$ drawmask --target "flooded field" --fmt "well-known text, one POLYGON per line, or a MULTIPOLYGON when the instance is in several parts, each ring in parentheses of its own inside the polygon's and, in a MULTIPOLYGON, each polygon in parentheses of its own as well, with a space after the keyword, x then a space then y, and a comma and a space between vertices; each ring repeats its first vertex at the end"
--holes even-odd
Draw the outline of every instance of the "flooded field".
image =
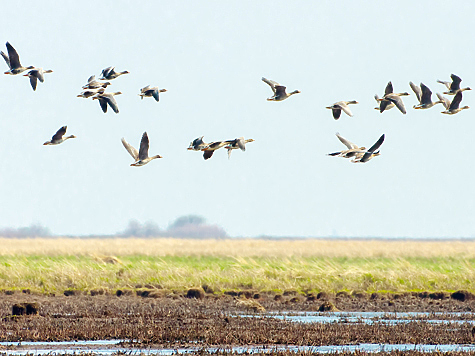
POLYGON ((326 301, 285 296, 260 295, 258 299, 248 299, 226 295, 206 295, 203 299, 187 298, 184 294, 160 298, 132 296, 76 296, 2 295, 0 299, 0 353, 12 355, 41 354, 66 354, 83 353, 107 355, 128 353, 169 355, 180 353, 240 354, 245 353, 261 354, 362 353, 380 353, 475 352, 475 315, 475 301, 469 300, 462 302, 454 299, 434 300, 412 296, 389 301, 384 299, 359 299, 353 296, 340 296, 326 301), (17 316, 12 316, 12 305, 29 302, 38 304, 37 314, 17 316), (340 311, 324 312, 316 311, 324 304, 331 302, 340 311), (262 307, 261 312, 255 312, 255 302, 262 307), (374 310, 362 311, 357 308, 374 310))

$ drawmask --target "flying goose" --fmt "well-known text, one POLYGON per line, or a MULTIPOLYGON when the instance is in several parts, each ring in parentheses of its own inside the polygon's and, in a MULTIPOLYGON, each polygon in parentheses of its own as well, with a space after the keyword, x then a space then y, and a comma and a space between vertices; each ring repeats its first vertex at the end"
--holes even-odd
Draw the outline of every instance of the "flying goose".
POLYGON ((253 139, 248 139, 244 140, 244 137, 240 137, 233 140, 224 141, 228 144, 224 147, 228 150, 228 158, 229 160, 233 149, 240 149, 245 152, 245 145, 248 143, 256 141, 253 139))
POLYGON ((129 166, 142 166, 148 163, 154 159, 161 158, 163 156, 157 155, 150 157, 148 156, 149 144, 149 139, 147 133, 148 132, 144 132, 141 140, 139 152, 132 146, 126 142, 124 138, 121 139, 123 145, 135 161, 129 166))
POLYGON ((93 75, 88 78, 88 83, 81 88, 85 89, 89 89, 108 88, 106 87, 112 83, 109 82, 100 82, 95 79, 95 75, 93 75))
POLYGON ((158 89, 158 87, 150 87, 150 85, 147 86, 141 89, 141 93, 137 95, 141 96, 141 100, 142 99, 145 97, 151 97, 153 96, 158 103, 159 99, 159 93, 161 92, 165 92, 168 90, 166 89, 158 89))
POLYGON ((343 151, 331 153, 330 153, 326 155, 332 156, 336 156, 345 158, 349 158, 353 157, 359 153, 364 153, 366 148, 364 147, 360 147, 341 136, 339 133, 336 133, 337 138, 349 149, 343 151))
POLYGON ((378 103, 378 107, 376 107, 373 109, 380 111, 383 106, 383 111, 386 111, 391 109, 395 107, 395 105, 391 102, 384 101, 380 101, 379 95, 375 94, 374 97, 377 103, 378 103))
POLYGON ((116 114, 120 112, 119 111, 117 103, 114 97, 115 95, 119 95, 123 93, 119 92, 109 93, 103 93, 98 94, 91 99, 95 100, 95 99, 99 100, 100 105, 103 112, 106 113, 107 111, 107 104, 109 105, 116 114))
POLYGON ((192 141, 187 149, 187 150, 200 151, 204 148, 205 148, 210 144, 203 142, 203 137, 205 136, 200 136, 202 137, 197 138, 192 141))
POLYGON ((262 80, 270 86, 274 94, 274 95, 266 100, 271 101, 282 101, 294 94, 300 93, 300 91, 296 90, 290 93, 286 93, 286 87, 272 80, 267 79, 263 77, 262 76, 262 80))
POLYGON ((99 79, 104 80, 111 80, 116 78, 120 76, 121 75, 130 73, 128 71, 116 72, 115 71, 115 67, 112 67, 112 66, 102 70, 102 77, 99 79))
POLYGON ((444 102, 440 100, 433 103, 431 97, 432 93, 430 89, 422 83, 421 82, 420 87, 411 82, 409 82, 410 85, 416 96, 419 103, 418 105, 414 105, 413 108, 416 109, 428 109, 439 103, 443 103, 444 102))
POLYGON ((7 52, 8 50, 8 56, 2 51, 0 51, 0 53, 11 70, 4 72, 4 74, 16 75, 21 73, 28 69, 32 69, 36 68, 33 66, 23 67, 20 63, 20 61, 19 56, 17 52, 9 42, 6 42, 7 52))
POLYGON ((337 120, 339 119, 341 115, 341 111, 344 111, 348 116, 352 117, 353 115, 348 106, 348 104, 358 104, 358 102, 353 100, 354 101, 341 101, 337 102, 330 106, 326 107, 327 109, 331 109, 334 119, 337 120))
POLYGON ((95 95, 104 93, 105 89, 101 87, 102 88, 94 89, 87 89, 80 93, 77 97, 88 98, 95 95))
MULTIPOLYGON (((377 102, 379 103, 379 107, 374 109, 376 109, 380 111, 380 113, 381 113, 394 107, 395 106, 394 103, 393 103, 389 101, 382 101, 377 94, 374 97, 377 102)), ((392 83, 393 82, 389 81, 385 89, 385 91, 384 96, 389 94, 393 93, 393 88, 392 83)))
POLYGON ((449 90, 446 92, 444 92, 444 94, 453 95, 457 94, 460 91, 472 90, 470 89, 472 88, 468 87, 460 89, 460 84, 462 80, 461 78, 454 74, 451 74, 451 76, 452 82, 437 80, 437 82, 445 85, 449 90))
POLYGON ((217 141, 211 143, 207 146, 202 148, 201 151, 203 151, 203 157, 206 161, 207 160, 213 156, 214 151, 228 144, 228 142, 224 141, 217 141))
POLYGON ((365 152, 360 152, 350 161, 353 163, 364 163, 372 159, 372 158, 380 155, 380 151, 375 151, 381 146, 384 141, 385 137, 383 133, 374 145, 370 147, 370 149, 365 152))
POLYGON ((44 74, 47 73, 51 73, 54 71, 50 70, 44 70, 41 68, 36 68, 31 70, 26 74, 23 76, 31 78, 30 79, 30 83, 34 91, 36 91, 37 83, 38 80, 43 83, 44 81, 44 74))
POLYGON ((451 103, 449 100, 438 93, 437 94, 438 97, 444 106, 446 110, 440 113, 451 115, 455 114, 465 109, 469 109, 469 106, 466 106, 459 108, 459 106, 462 100, 462 91, 458 91, 451 103))
MULTIPOLYGON (((406 114, 406 110, 404 106, 404 104, 401 98, 401 96, 406 96, 410 95, 410 94, 406 92, 402 93, 394 93, 393 91, 393 87, 391 82, 389 82, 386 87, 385 91, 385 95, 382 97, 384 98, 376 99, 382 103, 386 102, 386 103, 392 103, 404 114, 406 114)), ((380 105, 380 112, 382 113, 386 108, 387 104, 386 105, 386 107, 383 103, 383 105, 380 105)))
POLYGON ((61 143, 71 138, 76 138, 76 136, 72 135, 64 137, 65 134, 67 129, 67 126, 63 126, 53 135, 51 140, 44 143, 43 145, 56 145, 61 143))

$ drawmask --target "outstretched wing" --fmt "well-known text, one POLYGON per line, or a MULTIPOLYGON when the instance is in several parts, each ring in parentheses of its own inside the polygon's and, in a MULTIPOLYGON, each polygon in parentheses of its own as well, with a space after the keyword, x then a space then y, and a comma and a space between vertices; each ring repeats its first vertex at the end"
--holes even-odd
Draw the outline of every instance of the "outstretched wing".
POLYGON ((451 74, 451 76, 452 82, 450 86, 450 90, 453 91, 460 89, 461 78, 454 74, 451 74))
POLYGON ((101 97, 99 97, 98 100, 99 100, 100 106, 103 112, 106 113, 107 111, 107 100, 105 98, 101 97))
POLYGON ((389 81, 385 89, 385 95, 392 93, 393 93, 393 88, 391 80, 390 83, 389 81))
POLYGON ((370 148, 363 156, 360 161, 363 163, 367 161, 372 154, 381 146, 384 141, 385 137, 385 134, 383 134, 374 145, 370 147, 370 148))
MULTIPOLYGON (((410 86, 414 92, 416 96, 418 101, 421 103, 422 103, 421 101, 422 93, 421 88, 420 88, 416 85, 414 83, 410 82, 410 86)), ((422 83, 421 84, 422 86, 422 83)))
POLYGON ((214 150, 206 150, 205 152, 204 150, 203 157, 206 160, 212 157, 212 156, 214 152, 214 150))
POLYGON ((30 83, 32 87, 33 90, 36 91, 37 85, 37 77, 33 75, 32 75, 28 78, 30 79, 30 83))
POLYGON ((50 141, 57 141, 59 140, 63 137, 66 132, 67 128, 67 126, 63 126, 52 136, 52 140, 50 141))
POLYGON ((454 98, 450 104, 449 110, 454 110, 459 108, 460 103, 462 100, 462 93, 460 90, 455 96, 454 98))
POLYGON ((106 100, 109 105, 113 110, 116 114, 119 113, 118 105, 113 95, 109 95, 111 96, 107 96, 106 100))
POLYGON ((263 81, 268 84, 271 88, 273 91, 275 95, 276 92, 275 86, 276 88, 276 86, 280 86, 280 84, 272 80, 270 80, 264 77, 262 77, 262 81, 263 81))
POLYGON ((148 132, 144 132, 142 137, 140 145, 139 154, 138 156, 140 160, 144 160, 144 159, 148 158, 149 144, 149 139, 147 133, 148 132))
POLYGON ((436 94, 438 98, 442 103, 446 110, 447 109, 448 109, 451 103, 450 104, 450 100, 438 93, 436 94))
POLYGON ((336 133, 337 138, 349 149, 357 149, 358 147, 357 145, 351 142, 343 137, 338 133, 336 133))
POLYGON ((427 104, 431 102, 432 101, 431 99, 432 93, 430 89, 425 85, 422 83, 421 82, 421 87, 422 95, 420 101, 423 104, 427 104))
POLYGON ((138 151, 132 146, 128 143, 126 142, 124 138, 122 138, 121 141, 123 145, 125 148, 135 161, 138 161, 139 155, 138 151))
POLYGON ((152 95, 158 103, 159 99, 159 92, 158 88, 154 90, 153 89, 152 95))
POLYGON ((16 68, 17 68, 21 67, 19 56, 15 49, 13 47, 8 41, 6 44, 6 45, 8 52, 9 60, 11 69, 16 68))
POLYGON ((397 108, 404 114, 406 114, 406 110, 402 99, 400 96, 394 95, 389 97, 388 96, 388 100, 396 105, 397 108))
POLYGON ((0 51, 1 56, 2 56, 10 69, 11 69, 10 61, 8 56, 2 51, 0 51))

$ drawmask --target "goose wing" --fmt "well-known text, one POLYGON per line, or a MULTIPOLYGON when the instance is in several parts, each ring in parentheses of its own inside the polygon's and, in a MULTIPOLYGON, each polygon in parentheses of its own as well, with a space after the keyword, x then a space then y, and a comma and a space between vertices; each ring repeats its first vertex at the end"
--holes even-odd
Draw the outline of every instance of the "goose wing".
POLYGON ((454 110, 459 108, 460 103, 462 100, 462 93, 460 90, 455 96, 451 103, 450 102, 449 110, 454 110))
POLYGON ((445 108, 445 109, 449 109, 450 103, 451 105, 450 100, 438 93, 436 94, 438 98, 442 103, 445 108))
POLYGON ((360 161, 363 163, 369 160, 369 157, 381 146, 384 141, 385 137, 385 134, 383 134, 374 145, 370 147, 370 148, 362 157, 360 161))
POLYGON ((335 107, 333 108, 332 109, 332 113, 335 120, 338 120, 340 118, 341 114, 341 109, 339 107, 335 107))
POLYGON ((428 104, 432 102, 431 95, 432 97, 432 93, 431 91, 427 86, 422 83, 421 84, 420 88, 421 86, 422 95, 420 100, 421 104, 428 104))
POLYGON ((10 61, 8 56, 2 51, 0 51, 1 56, 2 56, 10 69, 11 69, 10 61))
POLYGON ((357 145, 351 142, 343 137, 338 133, 336 133, 337 138, 339 139, 341 143, 342 143, 349 149, 355 149, 360 148, 357 145))
POLYGON ((132 157, 135 161, 138 161, 139 157, 139 152, 132 146, 123 138, 122 137, 121 141, 123 145, 127 151, 132 157))
POLYGON ((95 80, 95 75, 93 75, 88 78, 88 83, 94 82, 95 80))
POLYGON ((9 42, 7 42, 6 45, 8 52, 10 67, 12 69, 21 67, 19 56, 17 52, 9 42))
POLYGON ((140 145, 139 154, 138 156, 140 160, 144 160, 144 159, 148 158, 149 144, 149 139, 147 133, 148 132, 144 132, 142 137, 140 145))
POLYGON ((36 76, 41 83, 45 82, 44 81, 44 73, 43 69, 38 69, 36 72, 36 76))
POLYGON ((102 70, 102 77, 107 79, 107 78, 113 71, 115 67, 109 66, 111 67, 108 67, 102 70))
POLYGON ((353 115, 349 107, 346 103, 339 103, 340 108, 349 116, 352 117, 353 115))
POLYGON ((460 89, 461 78, 454 74, 451 74, 452 83, 451 84, 449 89, 452 91, 456 91, 456 90, 460 89))
POLYGON ((280 86, 280 84, 272 80, 270 80, 264 77, 262 77, 262 81, 263 81, 270 86, 274 93, 275 94, 276 92, 275 86, 276 88, 276 86, 280 86))
POLYGON ((105 99, 106 101, 113 110, 115 113, 119 113, 118 105, 113 95, 108 95, 105 99))
POLYGON ((30 82, 30 83, 32 87, 33 90, 36 91, 37 85, 37 77, 35 75, 31 75, 29 76, 30 82))
POLYGON ((157 102, 159 101, 159 92, 158 88, 157 88, 153 90, 152 95, 157 102))
POLYGON ((203 157, 206 160, 212 157, 212 156, 214 152, 214 150, 206 150, 205 152, 204 150, 203 157))
POLYGON ((400 96, 395 95, 391 95, 386 98, 391 102, 394 103, 399 110, 404 114, 406 114, 406 110, 402 99, 400 96))
POLYGON ((421 103, 423 102, 421 100, 422 94, 421 88, 420 88, 412 82, 409 82, 410 86, 414 92, 416 96, 418 101, 421 103))
POLYGON ((64 126, 57 130, 57 131, 52 137, 52 143, 53 141, 57 141, 59 140, 63 137, 66 132, 67 128, 67 126, 64 126))
POLYGON ((106 98, 102 97, 98 97, 99 103, 101 108, 104 113, 107 113, 107 102, 106 98))
POLYGON ((393 93, 393 88, 391 80, 390 83, 389 81, 385 89, 385 95, 393 93))

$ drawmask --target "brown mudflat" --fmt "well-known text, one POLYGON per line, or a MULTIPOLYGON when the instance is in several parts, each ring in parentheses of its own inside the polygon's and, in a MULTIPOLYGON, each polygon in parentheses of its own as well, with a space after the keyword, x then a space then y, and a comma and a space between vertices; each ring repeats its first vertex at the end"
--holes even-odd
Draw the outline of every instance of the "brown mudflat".
MULTIPOLYGON (((474 343, 473 326, 467 323, 433 324, 422 321, 393 324, 375 322, 371 324, 359 323, 308 324, 285 321, 265 317, 269 311, 317 311, 323 303, 332 303, 339 311, 386 311, 464 312, 475 310, 475 300, 469 299, 462 301, 451 298, 449 294, 434 295, 400 294, 377 295, 357 294, 324 294, 303 296, 290 291, 280 296, 262 293, 248 293, 253 297, 207 294, 201 298, 186 298, 187 292, 147 294, 147 297, 132 295, 94 295, 47 296, 17 293, 10 295, 0 294, 0 341, 53 341, 115 339, 137 340, 143 344, 159 345, 166 347, 229 345, 343 345, 361 343, 458 344, 474 343), (12 316, 12 306, 19 303, 35 303, 39 306, 37 315, 12 316), (251 318, 243 317, 243 313, 262 317, 251 318)), ((444 319, 473 320, 472 313, 460 316, 448 314, 444 319)))

